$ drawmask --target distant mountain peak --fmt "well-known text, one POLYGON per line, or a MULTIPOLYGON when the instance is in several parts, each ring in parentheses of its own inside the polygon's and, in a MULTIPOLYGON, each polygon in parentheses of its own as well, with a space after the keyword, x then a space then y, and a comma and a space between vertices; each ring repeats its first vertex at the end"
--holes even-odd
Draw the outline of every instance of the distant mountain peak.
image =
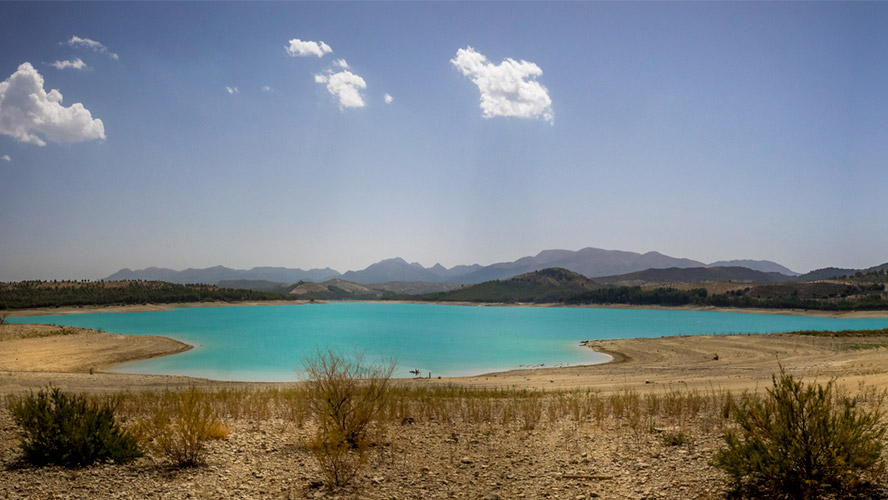
POLYGON ((304 270, 279 267, 255 267, 249 271, 233 269, 219 265, 204 269, 187 269, 183 271, 153 267, 140 270, 123 269, 104 279, 111 281, 130 279, 156 280, 177 283, 203 283, 214 284, 220 281, 255 280, 282 283, 321 282, 334 278, 365 284, 401 282, 449 283, 465 285, 504 279, 547 268, 561 268, 588 278, 622 275, 649 269, 723 267, 743 267, 767 273, 776 272, 790 276, 798 274, 770 261, 724 261, 708 265, 691 259, 671 257, 655 250, 642 253, 586 247, 579 250, 546 249, 533 256, 526 256, 510 262, 500 262, 485 266, 477 265, 457 265, 448 269, 439 263, 427 269, 418 262, 408 263, 403 257, 394 257, 374 263, 361 270, 341 274, 331 268, 304 270))

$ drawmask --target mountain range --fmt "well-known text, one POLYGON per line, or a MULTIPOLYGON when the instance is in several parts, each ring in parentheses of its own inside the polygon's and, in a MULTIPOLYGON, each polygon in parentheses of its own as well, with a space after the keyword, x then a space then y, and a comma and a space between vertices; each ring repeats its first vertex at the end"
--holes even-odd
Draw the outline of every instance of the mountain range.
POLYGON ((454 266, 448 269, 438 263, 428 269, 417 262, 409 263, 400 257, 379 261, 362 270, 340 273, 330 268, 304 270, 279 267, 255 267, 249 270, 240 270, 219 266, 202 269, 175 270, 155 267, 139 270, 123 269, 107 277, 105 281, 132 280, 155 280, 176 283, 197 283, 216 284, 222 281, 257 280, 279 283, 320 282, 332 279, 340 279, 363 284, 402 282, 450 283, 465 285, 504 279, 547 268, 563 268, 590 278, 628 274, 649 269, 727 267, 743 267, 764 273, 779 273, 788 279, 800 275, 775 262, 760 260, 720 261, 708 264, 689 259, 672 257, 658 252, 641 253, 593 248, 589 247, 579 250, 547 250, 509 262, 502 262, 484 266, 478 264, 454 266))

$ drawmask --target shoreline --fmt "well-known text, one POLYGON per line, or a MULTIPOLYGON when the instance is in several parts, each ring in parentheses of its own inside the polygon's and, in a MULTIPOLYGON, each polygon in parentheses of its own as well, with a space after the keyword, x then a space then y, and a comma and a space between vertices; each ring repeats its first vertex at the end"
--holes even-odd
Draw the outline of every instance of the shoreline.
POLYGON ((840 311, 797 309, 740 308, 705 306, 670 306, 618 304, 598 304, 568 305, 556 303, 492 303, 394 300, 343 301, 329 300, 318 301, 298 300, 279 301, 213 302, 201 302, 131 305, 65 306, 54 308, 35 308, 5 311, 10 318, 19 317, 51 316, 94 313, 163 312, 181 308, 212 307, 244 307, 265 306, 316 305, 338 303, 406 304, 417 305, 441 305, 487 307, 550 307, 571 308, 688 311, 801 316, 846 319, 863 318, 888 318, 888 310, 840 311))
MULTIPOLYGON (((865 385, 888 390, 888 366, 884 362, 888 349, 888 335, 863 335, 851 337, 776 334, 728 334, 583 341, 581 345, 611 358, 600 363, 568 366, 531 367, 471 376, 431 378, 395 378, 393 383, 407 387, 418 385, 460 386, 483 389, 554 390, 583 390, 607 395, 629 390, 641 393, 674 390, 709 391, 713 390, 754 391, 770 384, 771 376, 783 366, 789 372, 808 379, 833 380, 853 393, 865 385)), ((49 384, 67 390, 94 393, 177 390, 195 386, 210 390, 229 388, 256 389, 294 387, 302 382, 270 382, 230 381, 184 376, 117 373, 108 369, 125 362, 178 353, 190 349, 189 345, 164 337, 124 335, 58 326, 10 323, 0 327, 0 395, 38 390, 49 384), (29 330, 30 334, 23 339, 3 334, 13 329, 29 330), (54 335, 43 335, 49 329, 75 331, 54 335)))

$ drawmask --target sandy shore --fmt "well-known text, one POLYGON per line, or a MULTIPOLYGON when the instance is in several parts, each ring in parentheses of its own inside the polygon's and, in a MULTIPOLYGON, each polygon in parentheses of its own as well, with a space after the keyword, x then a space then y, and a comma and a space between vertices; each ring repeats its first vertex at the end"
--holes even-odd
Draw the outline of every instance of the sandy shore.
POLYGON ((69 327, 45 325, 5 324, 0 326, 0 394, 18 393, 42 388, 50 384, 64 389, 85 392, 112 392, 126 390, 145 390, 169 388, 209 382, 183 377, 151 376, 116 374, 104 371, 110 367, 124 362, 178 353, 188 350, 191 346, 165 337, 122 335, 69 327))
POLYGON ((725 389, 737 392, 745 390, 755 391, 771 384, 771 375, 778 371, 781 364, 789 373, 808 379, 833 380, 855 392, 862 384, 888 390, 888 366, 885 362, 888 344, 888 336, 864 336, 844 338, 782 334, 754 335, 681 336, 644 339, 601 340, 587 342, 588 347, 613 356, 613 362, 598 365, 513 371, 459 379, 458 382, 478 386, 547 389, 588 389, 605 393, 629 389, 641 392, 686 389, 705 391, 712 389, 725 389))

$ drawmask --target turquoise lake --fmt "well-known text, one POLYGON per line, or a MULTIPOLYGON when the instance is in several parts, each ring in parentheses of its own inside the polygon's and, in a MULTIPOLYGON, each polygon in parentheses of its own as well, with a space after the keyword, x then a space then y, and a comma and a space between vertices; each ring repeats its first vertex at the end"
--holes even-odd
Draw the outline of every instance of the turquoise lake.
POLYGON ((408 370, 419 369, 424 375, 441 376, 471 375, 538 365, 552 366, 600 363, 610 358, 579 345, 584 340, 710 334, 783 332, 798 330, 888 329, 888 318, 842 319, 779 315, 671 310, 535 307, 494 307, 369 303, 336 303, 328 304, 182 308, 163 312, 97 313, 36 317, 10 318, 11 322, 60 324, 126 334, 167 336, 191 344, 196 348, 181 354, 123 364, 113 370, 128 373, 185 375, 223 380, 262 381, 299 381, 302 361, 317 351, 331 348, 347 353, 362 352, 368 360, 393 357, 399 365, 395 376, 410 377, 408 370))

